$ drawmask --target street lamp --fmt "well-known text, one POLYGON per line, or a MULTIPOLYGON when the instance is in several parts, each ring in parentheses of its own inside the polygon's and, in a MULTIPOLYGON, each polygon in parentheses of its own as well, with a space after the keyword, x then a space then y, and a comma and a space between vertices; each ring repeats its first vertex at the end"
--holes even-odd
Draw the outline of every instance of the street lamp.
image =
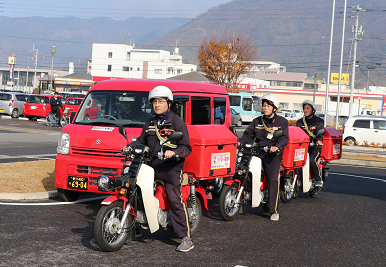
POLYGON ((358 99, 359 103, 358 108, 358 115, 362 115, 360 113, 360 106, 361 108, 360 103, 361 99, 359 96, 358 99))
MULTIPOLYGON (((51 74, 51 78, 50 76, 51 80, 51 84, 50 82, 51 86, 51 90, 53 87, 53 83, 52 79, 53 75, 53 67, 54 55, 56 51, 57 47, 55 46, 51 46, 52 59, 51 74)), ((54 93, 56 90, 57 89, 54 89, 54 93)))

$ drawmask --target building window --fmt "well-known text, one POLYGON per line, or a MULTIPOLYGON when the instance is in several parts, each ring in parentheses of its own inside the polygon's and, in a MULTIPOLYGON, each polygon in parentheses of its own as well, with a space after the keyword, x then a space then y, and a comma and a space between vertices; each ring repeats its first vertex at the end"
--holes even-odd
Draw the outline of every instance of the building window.
POLYGON ((107 71, 110 72, 111 72, 112 69, 112 65, 108 65, 107 71))
POLYGON ((108 58, 112 58, 112 52, 108 52, 108 58))
POLYGON ((182 74, 182 69, 177 69, 177 75, 178 75, 182 74))
POLYGON ((127 67, 123 66, 123 71, 127 71, 128 72, 130 68, 131 67, 127 67))
POLYGON ((133 69, 133 67, 130 67, 130 71, 134 70, 133 69))
POLYGON ((172 74, 173 72, 173 68, 168 68, 167 72, 168 74, 172 74))
POLYGON ((140 68, 138 66, 137 71, 140 71, 140 68))
POLYGON ((155 74, 162 74, 162 69, 155 69, 155 74))
POLYGON ((131 53, 129 52, 127 52, 127 55, 126 60, 129 61, 130 61, 131 53))

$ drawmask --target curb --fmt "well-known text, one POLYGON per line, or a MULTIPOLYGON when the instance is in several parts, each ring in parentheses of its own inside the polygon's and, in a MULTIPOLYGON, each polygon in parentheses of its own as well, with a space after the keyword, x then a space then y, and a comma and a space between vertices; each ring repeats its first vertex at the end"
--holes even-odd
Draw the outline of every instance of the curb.
POLYGON ((28 193, 0 193, 0 200, 27 200, 46 199, 58 197, 58 193, 57 190, 53 190, 51 191, 42 192, 28 193))
POLYGON ((363 160, 355 159, 349 159, 341 158, 343 159, 333 161, 328 164, 332 164, 351 165, 358 166, 377 167, 386 168, 386 162, 378 161, 363 160))

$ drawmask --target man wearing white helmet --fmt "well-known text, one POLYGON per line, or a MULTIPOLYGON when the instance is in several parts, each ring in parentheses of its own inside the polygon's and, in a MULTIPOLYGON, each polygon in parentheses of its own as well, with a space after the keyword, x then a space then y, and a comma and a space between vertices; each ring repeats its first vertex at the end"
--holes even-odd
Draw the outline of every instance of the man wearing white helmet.
MULTIPOLYGON (((183 132, 183 139, 179 141, 172 141, 166 143, 167 148, 164 154, 165 160, 154 159, 151 164, 155 171, 155 179, 159 179, 164 181, 165 187, 168 195, 170 215, 174 231, 179 238, 183 238, 181 244, 177 247, 176 251, 186 252, 194 248, 193 242, 190 237, 190 227, 187 219, 188 217, 185 205, 182 199, 181 190, 182 172, 185 159, 191 152, 191 147, 189 141, 189 136, 186 125, 182 119, 173 113, 170 109, 173 99, 173 95, 170 89, 164 86, 156 86, 149 94, 149 100, 153 105, 155 115, 145 123, 140 136, 137 140, 129 144, 130 148, 134 148, 136 144, 144 144, 150 147, 153 153, 161 152, 161 144, 173 131, 183 132), (172 159, 173 155, 178 155, 179 161, 172 159)), ((127 146, 123 151, 127 151, 127 146)))
POLYGON ((245 131, 239 142, 244 144, 247 140, 258 142, 261 148, 266 146, 270 147, 270 151, 266 152, 262 151, 257 155, 261 158, 264 171, 268 180, 269 210, 271 214, 270 219, 274 221, 279 220, 278 206, 279 186, 279 179, 280 167, 282 160, 283 151, 289 140, 288 133, 288 121, 283 117, 277 115, 276 112, 279 106, 278 100, 273 95, 267 94, 261 98, 261 100, 263 115, 254 119, 245 131), (283 130, 283 135, 277 139, 273 139, 273 133, 278 130, 283 130))
POLYGON ((304 117, 296 122, 296 126, 302 128, 305 133, 309 135, 310 139, 315 139, 317 145, 313 146, 309 146, 310 168, 314 176, 316 181, 315 186, 319 187, 323 187, 323 182, 320 167, 319 169, 318 162, 322 147, 323 135, 315 136, 320 129, 324 129, 324 120, 321 118, 315 115, 316 109, 316 104, 312 101, 306 100, 302 103, 303 109, 304 117))

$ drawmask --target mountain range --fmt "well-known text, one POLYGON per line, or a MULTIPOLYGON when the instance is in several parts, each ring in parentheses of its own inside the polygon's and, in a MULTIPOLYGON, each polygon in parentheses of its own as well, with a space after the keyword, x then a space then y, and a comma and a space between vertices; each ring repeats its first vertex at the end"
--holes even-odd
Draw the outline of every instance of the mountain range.
MULTIPOLYGON (((305 0, 235 0, 212 8, 193 19, 181 18, 153 19, 137 17, 119 21, 107 18, 84 19, 73 17, 55 18, 29 17, 24 18, 0 17, 0 60, 6 64, 6 58, 14 53, 20 66, 33 65, 31 57, 34 53, 32 45, 39 49, 38 67, 50 67, 51 61, 50 45, 58 46, 55 58, 55 68, 68 68, 68 62, 72 61, 80 66, 74 69, 84 68, 84 64, 91 56, 91 43, 135 43, 137 47, 172 51, 177 43, 185 63, 197 63, 197 52, 201 42, 214 36, 219 39, 226 33, 251 39, 259 52, 256 60, 273 61, 286 66, 287 71, 307 73, 311 77, 315 72, 319 77, 326 77, 328 62, 332 14, 332 1, 305 0)), ((363 30, 357 49, 356 88, 371 85, 386 86, 386 5, 385 1, 369 0, 347 0, 347 8, 342 71, 351 73, 351 66, 353 51, 352 40, 352 27, 355 23, 356 5, 360 7, 358 19, 363 30)), ((339 68, 343 22, 343 1, 336 1, 331 72, 339 72, 339 68)))

